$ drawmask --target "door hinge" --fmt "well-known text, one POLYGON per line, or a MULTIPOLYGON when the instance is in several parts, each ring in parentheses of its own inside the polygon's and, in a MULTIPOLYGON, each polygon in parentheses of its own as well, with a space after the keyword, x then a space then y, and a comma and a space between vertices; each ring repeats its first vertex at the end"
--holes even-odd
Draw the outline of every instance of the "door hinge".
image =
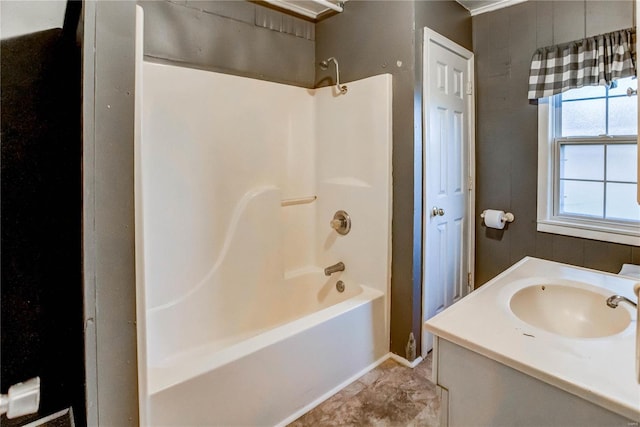
POLYGON ((473 180, 470 176, 468 179, 468 191, 474 190, 473 189, 473 180))
POLYGON ((472 82, 467 82, 466 93, 468 95, 473 95, 473 86, 472 82))
POLYGON ((470 272, 468 272, 467 277, 467 282, 468 292, 469 294, 472 290, 472 273, 470 272))

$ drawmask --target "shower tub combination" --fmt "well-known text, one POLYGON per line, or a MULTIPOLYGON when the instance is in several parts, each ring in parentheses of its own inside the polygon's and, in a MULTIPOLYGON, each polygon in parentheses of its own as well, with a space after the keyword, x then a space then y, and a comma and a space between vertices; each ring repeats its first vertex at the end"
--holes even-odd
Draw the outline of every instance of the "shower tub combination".
POLYGON ((391 186, 391 75, 382 75, 348 83, 348 94, 331 87, 313 90, 211 72, 143 61, 141 53, 137 59, 136 231, 140 413, 143 425, 276 425, 290 422, 386 358, 389 346, 389 311, 391 186), (329 226, 335 211, 346 210, 352 219, 352 231, 342 236, 329 226), (326 276, 322 268, 343 261, 346 270, 326 276), (342 293, 336 287, 338 280, 345 284, 342 293))

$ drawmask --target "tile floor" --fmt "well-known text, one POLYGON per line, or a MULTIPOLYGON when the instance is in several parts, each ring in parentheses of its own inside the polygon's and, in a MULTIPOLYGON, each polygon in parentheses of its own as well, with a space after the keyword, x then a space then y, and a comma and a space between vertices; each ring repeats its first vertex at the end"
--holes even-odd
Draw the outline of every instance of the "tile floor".
POLYGON ((437 396, 435 386, 431 381, 431 354, 415 368, 411 369, 389 359, 289 425, 291 427, 322 426, 439 426, 440 401, 437 396))

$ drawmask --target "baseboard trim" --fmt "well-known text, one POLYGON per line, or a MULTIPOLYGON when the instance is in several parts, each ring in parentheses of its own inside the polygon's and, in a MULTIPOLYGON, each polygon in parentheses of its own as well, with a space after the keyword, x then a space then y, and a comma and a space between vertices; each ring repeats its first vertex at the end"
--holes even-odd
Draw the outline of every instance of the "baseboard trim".
POLYGON ((423 360, 423 356, 419 356, 411 362, 406 359, 405 358, 393 353, 389 353, 389 357, 395 361, 405 366, 410 368, 414 368, 423 360))

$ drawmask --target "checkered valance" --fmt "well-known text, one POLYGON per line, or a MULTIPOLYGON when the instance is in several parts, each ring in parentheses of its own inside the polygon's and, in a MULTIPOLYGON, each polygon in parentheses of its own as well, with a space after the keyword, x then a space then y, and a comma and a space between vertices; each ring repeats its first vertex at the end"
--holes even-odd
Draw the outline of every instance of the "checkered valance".
POLYGON ((585 86, 610 85, 616 79, 635 75, 635 29, 625 29, 560 45, 546 47, 538 49, 533 55, 530 70, 528 98, 531 100, 554 95, 568 90, 585 86))

